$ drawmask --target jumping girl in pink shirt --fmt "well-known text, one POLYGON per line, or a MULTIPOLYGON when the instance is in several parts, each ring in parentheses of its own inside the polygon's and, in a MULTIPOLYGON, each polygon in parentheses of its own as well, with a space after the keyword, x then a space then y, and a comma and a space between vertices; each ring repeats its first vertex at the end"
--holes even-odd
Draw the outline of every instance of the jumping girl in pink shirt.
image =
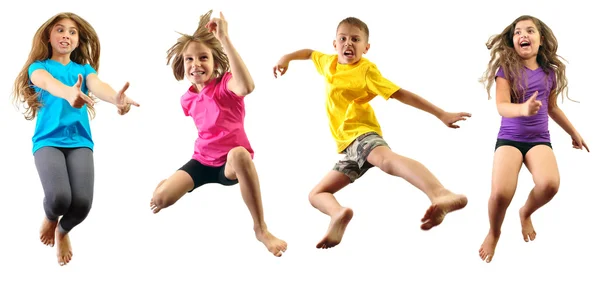
POLYGON ((287 243, 273 236, 267 229, 264 219, 259 182, 253 161, 254 153, 244 129, 245 106, 243 98, 254 90, 254 82, 244 63, 232 44, 227 32, 227 23, 222 14, 217 18, 210 19, 212 10, 200 17, 198 29, 192 36, 183 34, 168 51, 167 62, 171 64, 175 78, 180 81, 185 77, 193 84, 181 98, 181 104, 185 115, 193 118, 198 130, 193 158, 167 179, 160 182, 154 192, 150 205, 154 214, 173 204, 186 194, 205 184, 216 183, 227 186, 235 185, 239 182, 242 198, 248 207, 254 222, 254 229, 257 239, 263 243, 272 254, 279 257, 287 248, 287 243))

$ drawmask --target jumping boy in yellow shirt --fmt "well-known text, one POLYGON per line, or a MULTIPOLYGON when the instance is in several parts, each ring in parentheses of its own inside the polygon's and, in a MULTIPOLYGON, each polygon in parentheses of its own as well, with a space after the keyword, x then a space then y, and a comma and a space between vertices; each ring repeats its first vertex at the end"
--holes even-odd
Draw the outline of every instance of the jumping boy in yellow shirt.
POLYGON ((345 155, 310 193, 309 200, 314 207, 332 218, 326 234, 316 247, 321 248, 332 248, 340 243, 346 228, 353 215, 352 209, 339 205, 333 194, 358 179, 370 168, 375 166, 387 173, 404 179, 425 193, 432 202, 422 219, 421 229, 428 230, 440 224, 447 213, 466 207, 467 199, 465 195, 454 193, 446 189, 426 167, 416 161, 392 152, 382 135, 381 129, 369 101, 379 95, 385 99, 394 98, 404 103, 434 115, 450 128, 458 128, 456 122, 472 115, 468 113, 448 113, 415 94, 400 88, 382 76, 374 63, 361 56, 371 48, 368 42, 369 32, 367 25, 357 18, 349 17, 340 22, 337 29, 336 39, 333 44, 337 54, 329 55, 308 49, 300 50, 283 56, 273 69, 275 77, 286 73, 290 61, 311 59, 321 75, 325 77, 327 96, 327 112, 331 132, 336 142, 338 153, 345 155))

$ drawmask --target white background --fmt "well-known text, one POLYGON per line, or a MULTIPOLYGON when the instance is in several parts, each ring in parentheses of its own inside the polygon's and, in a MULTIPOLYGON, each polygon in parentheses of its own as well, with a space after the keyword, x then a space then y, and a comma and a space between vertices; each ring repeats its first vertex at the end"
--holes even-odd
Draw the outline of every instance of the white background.
POLYGON ((598 241, 598 137, 597 48, 598 17, 583 1, 481 1, 476 4, 460 1, 404 1, 392 9, 381 1, 309 1, 295 2, 217 1, 160 1, 156 2, 102 1, 55 2, 35 0, 3 2, 1 14, 3 68, 0 74, 0 118, 2 206, 0 256, 0 298, 238 298, 244 296, 273 298, 436 298, 443 295, 467 298, 542 298, 548 295, 576 298, 597 296, 598 241), (96 175, 94 205, 88 219, 70 233, 75 257, 67 267, 58 267, 54 250, 41 245, 37 232, 43 216, 42 191, 30 149, 34 123, 26 121, 10 102, 12 83, 28 57, 34 32, 49 18, 60 11, 73 11, 90 22, 97 29, 102 47, 99 76, 118 90, 127 80, 131 83, 128 95, 143 105, 122 118, 109 103, 96 104, 97 116, 92 122, 96 175), (365 57, 376 63, 386 77, 449 111, 468 111, 474 116, 453 131, 431 116, 393 100, 373 99, 372 103, 387 140, 395 151, 424 163, 449 189, 469 195, 469 205, 461 212, 449 215, 442 225, 426 233, 419 229, 420 219, 429 204, 424 194, 405 182, 375 169, 337 195, 342 204, 354 208, 355 215, 340 246, 326 251, 314 248, 326 230, 329 219, 308 204, 308 193, 338 159, 325 117, 323 81, 309 61, 294 61, 285 77, 274 80, 271 69, 283 54, 306 47, 332 54, 336 26, 342 18, 356 15, 369 25, 371 49, 365 57), (572 96, 579 104, 567 100, 559 104, 590 146, 592 153, 571 149, 570 137, 551 120, 550 129, 561 175, 560 191, 553 201, 532 216, 538 237, 532 244, 523 242, 517 212, 533 185, 530 173, 523 167, 517 192, 507 214, 493 263, 482 263, 477 252, 488 230, 487 210, 494 145, 501 118, 479 81, 490 57, 484 43, 522 14, 532 14, 548 24, 559 39, 559 53, 569 61, 567 72, 572 96), (165 58, 167 49, 177 40, 177 32, 194 33, 199 16, 209 10, 223 11, 228 21, 230 36, 253 76, 257 89, 247 97, 246 125, 261 183, 267 223, 272 232, 290 244, 283 258, 275 258, 254 238, 251 219, 236 187, 206 185, 154 216, 148 206, 155 185, 191 158, 196 132, 192 119, 184 116, 178 100, 190 84, 175 80, 165 58))

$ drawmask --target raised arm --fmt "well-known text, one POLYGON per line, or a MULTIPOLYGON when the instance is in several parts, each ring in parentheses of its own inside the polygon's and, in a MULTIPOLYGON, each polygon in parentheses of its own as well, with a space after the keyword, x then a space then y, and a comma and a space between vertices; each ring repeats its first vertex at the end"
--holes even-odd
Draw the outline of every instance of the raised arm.
POLYGON ((206 26, 215 36, 220 42, 223 47, 223 49, 229 60, 232 76, 227 85, 228 89, 240 96, 245 96, 251 93, 254 89, 255 85, 251 75, 241 57, 233 45, 229 37, 228 32, 227 23, 222 13, 220 13, 220 18, 213 18, 206 26))
POLYGON ((30 77, 31 82, 36 86, 59 98, 65 99, 67 101, 75 108, 81 108, 85 104, 92 106, 94 105, 94 101, 82 92, 81 88, 83 77, 80 73, 78 80, 73 86, 67 86, 52 76, 50 73, 43 69, 38 69, 33 71, 30 77))
POLYGON ((405 104, 429 113, 433 115, 439 119, 447 126, 451 128, 458 128, 460 127, 454 123, 461 120, 466 120, 466 117, 470 117, 472 114, 464 112, 454 113, 449 113, 438 107, 421 97, 407 90, 403 89, 400 89, 394 93, 393 93, 391 97, 405 104))
POLYGON ((313 52, 313 50, 309 49, 303 49, 285 55, 281 57, 276 66, 273 67, 273 72, 276 79, 278 70, 281 76, 285 74, 288 68, 290 62, 294 60, 306 60, 310 59, 313 52))

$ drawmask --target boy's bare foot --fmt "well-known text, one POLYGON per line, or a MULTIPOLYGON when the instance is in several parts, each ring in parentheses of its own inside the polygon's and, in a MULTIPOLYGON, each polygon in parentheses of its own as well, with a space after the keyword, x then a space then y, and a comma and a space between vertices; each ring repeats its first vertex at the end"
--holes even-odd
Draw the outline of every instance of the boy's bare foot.
POLYGON ((536 232, 535 231, 531 220, 531 216, 527 217, 525 217, 523 211, 524 207, 522 207, 519 211, 520 218, 522 229, 522 234, 525 241, 526 242, 527 242, 535 240, 536 236, 536 232))
MULTIPOLYGON (((155 214, 159 212, 162 208, 154 202, 154 198, 152 198, 150 203, 150 207, 153 213, 155 214)), ((163 180, 159 182, 156 188, 157 190, 166 180, 167 179, 163 179, 163 180)))
POLYGON ((447 214, 456 210, 462 209, 467 205, 468 201, 465 195, 459 194, 455 194, 447 190, 441 195, 432 199, 432 203, 421 220, 422 224, 421 229, 425 230, 429 230, 437 225, 441 224, 447 214))
POLYGON ((44 219, 40 229, 40 239, 42 243, 48 246, 53 247, 55 242, 55 232, 57 225, 58 221, 50 221, 48 218, 44 217, 44 219))
POLYGON ((344 234, 346 228, 353 216, 353 211, 349 208, 343 208, 338 214, 331 217, 331 221, 326 234, 322 240, 315 246, 318 248, 325 249, 334 247, 340 243, 344 234))
POLYGON ((269 252, 280 258, 287 249, 287 243, 284 241, 279 239, 272 235, 267 229, 260 232, 256 232, 256 238, 266 246, 269 252))
POLYGON ((490 263, 494 255, 496 246, 498 242, 499 239, 499 235, 497 236, 489 232, 481 246, 479 250, 479 255, 482 260, 488 263, 490 263))
POLYGON ((70 241, 68 234, 63 234, 59 232, 57 227, 56 232, 57 255, 59 266, 63 266, 70 262, 73 256, 70 241))

